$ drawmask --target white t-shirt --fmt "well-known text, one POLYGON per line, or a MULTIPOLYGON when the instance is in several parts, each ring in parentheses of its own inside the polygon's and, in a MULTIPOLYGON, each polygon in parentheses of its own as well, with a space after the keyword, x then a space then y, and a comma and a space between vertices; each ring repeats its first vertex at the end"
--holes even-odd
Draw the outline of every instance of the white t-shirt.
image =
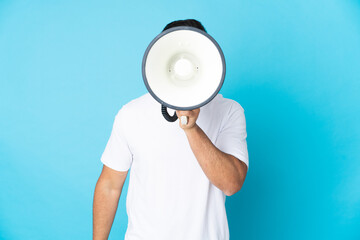
MULTIPOLYGON (((165 120, 161 113, 161 105, 148 93, 125 104, 116 115, 111 135, 101 159, 106 166, 118 171, 127 171, 131 166, 126 204, 128 223, 125 240, 229 240, 229 232, 225 206, 226 195, 210 182, 200 166, 191 149, 184 130, 180 128, 178 120, 172 123, 165 120)), ((198 126, 202 129, 218 149, 234 156, 248 165, 247 137, 244 111, 240 104, 233 100, 225 98, 219 93, 214 99, 201 108, 197 121, 198 126)), ((170 115, 175 111, 168 109, 170 115)))

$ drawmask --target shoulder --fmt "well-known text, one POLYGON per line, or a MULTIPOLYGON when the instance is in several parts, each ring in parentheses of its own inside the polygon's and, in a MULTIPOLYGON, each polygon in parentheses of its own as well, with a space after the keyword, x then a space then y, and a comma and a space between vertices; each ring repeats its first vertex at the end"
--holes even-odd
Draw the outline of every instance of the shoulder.
POLYGON ((149 104, 149 98, 151 98, 150 94, 148 93, 142 95, 141 96, 129 101, 130 102, 125 103, 120 110, 126 111, 130 111, 133 109, 139 110, 137 109, 140 108, 146 105, 147 104, 149 104))
POLYGON ((214 99, 214 103, 213 105, 216 110, 220 111, 220 110, 224 111, 224 115, 230 115, 235 112, 240 111, 240 112, 244 112, 244 110, 242 106, 236 101, 232 99, 223 97, 223 95, 222 94, 218 94, 214 99))
POLYGON ((241 122, 241 123, 245 121, 244 110, 242 106, 238 102, 234 100, 229 98, 225 98, 222 94, 217 94, 207 105, 203 106, 200 112, 200 121, 204 126, 208 124, 208 122, 212 122, 211 126, 214 125, 219 126, 220 130, 222 128, 230 122, 237 123, 241 122))
POLYGON ((151 97, 149 93, 146 93, 141 96, 134 99, 122 105, 122 107, 118 111, 117 115, 120 115, 124 117, 129 116, 131 116, 142 110, 147 109, 152 102, 151 101, 151 97))
POLYGON ((128 131, 128 129, 137 124, 136 120, 139 121, 144 118, 142 109, 146 108, 149 103, 148 95, 146 94, 143 95, 132 100, 122 105, 120 109, 118 111, 115 116, 114 122, 114 126, 118 131, 122 131, 123 133, 128 131))
POLYGON ((221 120, 221 124, 222 128, 225 126, 231 126, 237 128, 239 127, 242 128, 246 126, 246 122, 245 117, 244 108, 235 100, 223 97, 220 93, 219 96, 217 96, 215 104, 217 108, 219 113, 220 111, 222 115, 221 120), (222 110, 218 109, 220 108, 222 108, 222 110))

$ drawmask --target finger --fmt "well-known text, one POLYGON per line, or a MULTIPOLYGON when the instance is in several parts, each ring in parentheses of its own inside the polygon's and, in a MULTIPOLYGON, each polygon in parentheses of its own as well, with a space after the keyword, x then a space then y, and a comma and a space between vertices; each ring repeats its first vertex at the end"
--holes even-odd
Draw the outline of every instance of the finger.
POLYGON ((191 116, 192 115, 191 111, 179 111, 181 110, 177 111, 178 116, 191 116))
POLYGON ((200 109, 194 109, 190 111, 189 110, 190 114, 189 116, 192 117, 196 117, 199 113, 200 109))
POLYGON ((179 119, 183 114, 184 116, 183 111, 177 110, 176 110, 176 114, 178 117, 179 119))

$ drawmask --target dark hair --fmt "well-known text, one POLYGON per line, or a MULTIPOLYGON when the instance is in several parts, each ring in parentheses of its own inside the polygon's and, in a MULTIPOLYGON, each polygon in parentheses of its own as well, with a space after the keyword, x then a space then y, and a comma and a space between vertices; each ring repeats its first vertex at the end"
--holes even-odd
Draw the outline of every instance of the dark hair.
POLYGON ((164 31, 171 28, 181 26, 188 26, 197 28, 205 32, 207 32, 206 31, 203 25, 198 21, 194 19, 187 19, 185 20, 180 20, 174 21, 166 25, 164 29, 162 30, 164 31))

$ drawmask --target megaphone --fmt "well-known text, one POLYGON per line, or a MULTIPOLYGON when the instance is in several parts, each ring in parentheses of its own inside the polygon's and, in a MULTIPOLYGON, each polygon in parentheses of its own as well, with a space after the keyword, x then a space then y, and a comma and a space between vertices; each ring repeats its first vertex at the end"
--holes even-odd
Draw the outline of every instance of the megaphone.
MULTIPOLYGON (((226 70, 224 54, 215 39, 205 32, 197 28, 186 26, 181 26, 168 29, 162 32, 153 39, 147 48, 143 57, 142 66, 142 76, 147 89, 154 99, 161 104, 161 110, 164 117, 168 122, 175 122, 178 118, 175 111, 173 116, 169 115, 167 108, 178 110, 190 110, 202 107, 212 100, 220 90, 223 84, 226 70)), ((187 124, 187 117, 181 119, 182 124, 187 124)))

